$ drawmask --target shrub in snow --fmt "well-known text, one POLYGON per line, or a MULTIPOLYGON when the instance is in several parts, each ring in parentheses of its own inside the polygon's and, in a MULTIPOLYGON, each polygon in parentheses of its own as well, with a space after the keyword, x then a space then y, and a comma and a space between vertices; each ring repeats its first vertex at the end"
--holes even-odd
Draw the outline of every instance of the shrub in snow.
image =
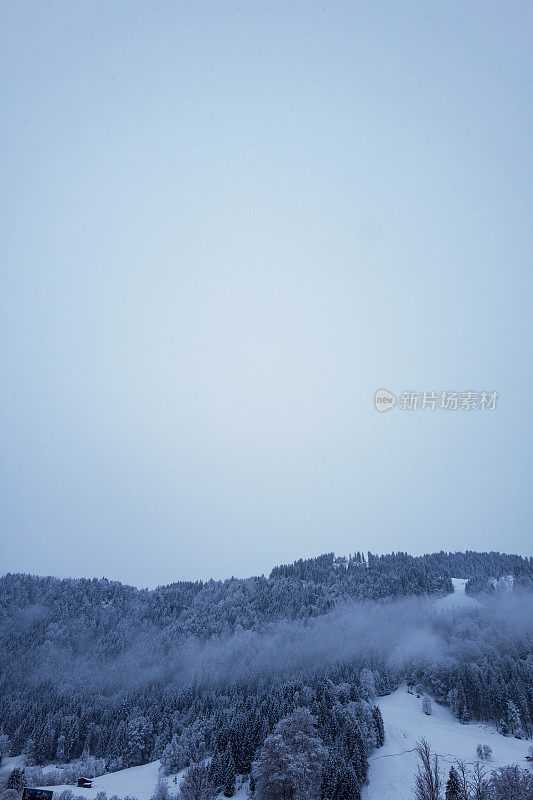
POLYGON ((78 778, 80 774, 87 778, 94 778, 103 775, 105 772, 105 763, 104 759, 98 759, 93 756, 89 755, 85 757, 78 763, 77 768, 78 778))
POLYGON ((499 769, 493 772, 490 780, 494 795, 499 800, 530 800, 533 796, 533 775, 528 771, 522 770, 516 765, 511 765, 499 769))
POLYGON ((423 699, 422 704, 422 708, 423 712, 427 715, 431 715, 432 711, 431 702, 430 698, 426 695, 423 699))
POLYGON ((68 766, 65 770, 65 783, 76 785, 78 778, 80 775, 80 768, 78 762, 68 766))
POLYGON ((477 747, 476 752, 479 759, 483 760, 487 760, 491 758, 492 754, 492 750, 491 746, 479 744, 477 747))
POLYGON ((44 776, 42 768, 37 766, 31 766, 25 768, 25 783, 30 786, 40 786, 44 785, 44 776))
POLYGON ((73 792, 69 789, 65 789, 67 790, 64 790, 58 794, 56 800, 74 800, 74 796, 73 792))
POLYGON ((105 791, 99 791, 96 796, 96 800, 107 800, 107 795, 105 791))
POLYGON ((0 794, 0 800, 19 800, 19 793, 14 789, 4 789, 0 794))
POLYGON ((38 783, 34 783, 34 785, 41 786, 54 786, 69 782, 65 779, 66 777, 65 770, 56 768, 52 768, 43 773, 42 777, 42 781, 38 783))
POLYGON ((155 790, 150 800, 169 800, 169 788, 167 782, 164 778, 160 777, 159 776, 156 786, 155 790))

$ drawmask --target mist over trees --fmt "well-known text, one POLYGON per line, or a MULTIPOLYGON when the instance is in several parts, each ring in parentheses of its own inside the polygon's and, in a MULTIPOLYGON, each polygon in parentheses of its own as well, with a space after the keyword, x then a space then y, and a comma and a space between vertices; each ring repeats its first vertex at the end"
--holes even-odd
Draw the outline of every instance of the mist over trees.
POLYGON ((415 558, 403 553, 380 556, 356 554, 346 559, 331 554, 275 568, 269 577, 172 584, 149 592, 103 579, 62 580, 10 574, 0 579, 0 713, 3 752, 24 753, 27 764, 65 763, 80 758, 88 769, 120 769, 160 758, 166 774, 189 768, 184 793, 221 791, 232 797, 236 775, 250 775, 258 798, 267 798, 280 778, 271 772, 272 763, 287 763, 283 787, 291 799, 305 772, 308 797, 320 796, 326 800, 357 800, 368 771, 368 755, 384 741, 383 720, 374 699, 395 689, 403 679, 423 687, 439 703, 447 703, 460 720, 476 719, 494 722, 504 734, 532 735, 533 685, 531 594, 533 560, 491 553, 440 553, 415 558), (452 591, 451 576, 488 580, 513 575, 513 591, 486 597, 481 607, 443 615, 434 613, 433 597, 452 591))

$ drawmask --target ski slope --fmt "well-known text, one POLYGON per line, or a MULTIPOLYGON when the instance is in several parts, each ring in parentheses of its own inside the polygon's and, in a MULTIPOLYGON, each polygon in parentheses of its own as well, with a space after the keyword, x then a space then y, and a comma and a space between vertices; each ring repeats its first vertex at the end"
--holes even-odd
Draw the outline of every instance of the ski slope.
POLYGON ((502 736, 492 726, 476 723, 461 725, 448 708, 432 702, 432 715, 427 717, 422 710, 422 699, 408 693, 404 685, 389 696, 378 698, 377 702, 382 712, 385 728, 385 745, 370 756, 369 785, 363 788, 361 800, 413 800, 413 783, 418 761, 414 748, 418 739, 423 736, 428 740, 434 752, 440 756, 443 773, 447 776, 450 766, 458 759, 463 759, 473 765, 476 759, 477 744, 487 744, 493 749, 492 759, 483 763, 491 770, 512 763, 517 763, 524 768, 529 764, 525 759, 531 741, 502 736))
POLYGON ((464 608, 474 608, 480 605, 478 601, 465 594, 465 590, 467 579, 451 578, 455 592, 438 599, 435 603, 435 608, 439 611, 458 610, 464 608))

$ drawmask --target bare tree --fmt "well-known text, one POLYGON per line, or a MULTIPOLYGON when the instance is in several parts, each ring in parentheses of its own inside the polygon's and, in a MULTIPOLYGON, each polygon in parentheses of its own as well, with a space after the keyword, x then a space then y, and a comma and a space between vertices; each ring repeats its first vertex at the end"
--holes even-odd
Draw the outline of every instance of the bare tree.
POLYGON ((491 783, 494 794, 499 800, 530 800, 533 796, 533 775, 527 770, 522 770, 515 764, 495 770, 492 774, 491 779, 491 783))
POLYGON ((459 776, 460 792, 459 796, 460 800, 469 800, 469 775, 467 766, 465 761, 459 759, 456 763, 456 769, 459 776))
POLYGON ((424 737, 417 742, 416 749, 420 762, 415 778, 415 796, 416 800, 442 800, 442 783, 441 779, 438 758, 437 754, 432 757, 430 745, 424 737))
POLYGON ((492 795, 489 783, 485 776, 485 768, 477 761, 474 766, 472 778, 470 782, 470 794, 471 800, 490 800, 492 795))

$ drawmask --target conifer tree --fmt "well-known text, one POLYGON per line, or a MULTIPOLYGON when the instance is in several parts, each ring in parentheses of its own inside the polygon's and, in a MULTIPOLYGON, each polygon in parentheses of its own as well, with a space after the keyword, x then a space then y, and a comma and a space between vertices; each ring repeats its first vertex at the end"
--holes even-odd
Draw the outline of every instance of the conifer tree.
POLYGON ((57 741, 56 752, 55 757, 58 763, 64 763, 65 759, 65 736, 61 733, 57 741))
POLYGON ((225 761, 225 769, 223 793, 225 797, 232 797, 235 792, 236 775, 235 770, 235 764, 231 750, 228 745, 228 752, 225 761))
POLYGON ((8 779, 7 786, 8 789, 13 789, 17 791, 21 791, 24 787, 25 781, 25 773, 24 769, 14 768, 10 775, 8 779))
POLYGON ((445 796, 446 800, 459 800, 460 796, 460 790, 461 790, 458 773, 453 765, 450 769, 448 778, 445 789, 445 796))

